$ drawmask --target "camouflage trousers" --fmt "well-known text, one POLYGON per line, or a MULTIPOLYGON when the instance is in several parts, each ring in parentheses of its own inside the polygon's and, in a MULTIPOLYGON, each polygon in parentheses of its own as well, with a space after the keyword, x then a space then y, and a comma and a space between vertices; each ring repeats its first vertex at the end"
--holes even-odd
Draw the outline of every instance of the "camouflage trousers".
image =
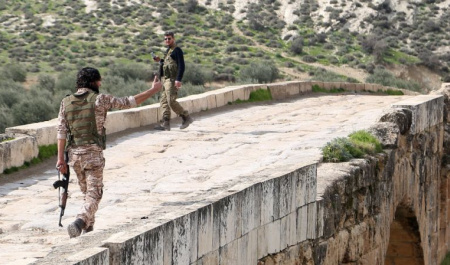
POLYGON ((103 171, 105 163, 105 160, 103 156, 103 152, 90 152, 83 154, 70 154, 69 165, 72 167, 76 174, 78 179, 78 183, 81 191, 84 195, 84 202, 77 217, 83 220, 86 224, 86 228, 95 224, 95 213, 97 212, 99 204, 103 194, 103 171))
POLYGON ((177 114, 178 115, 184 115, 182 116, 188 115, 188 111, 185 111, 181 105, 176 101, 177 99, 177 89, 175 86, 175 80, 166 78, 168 79, 163 79, 163 90, 161 94, 160 102, 162 113, 163 120, 170 120, 171 116, 171 110, 177 114))

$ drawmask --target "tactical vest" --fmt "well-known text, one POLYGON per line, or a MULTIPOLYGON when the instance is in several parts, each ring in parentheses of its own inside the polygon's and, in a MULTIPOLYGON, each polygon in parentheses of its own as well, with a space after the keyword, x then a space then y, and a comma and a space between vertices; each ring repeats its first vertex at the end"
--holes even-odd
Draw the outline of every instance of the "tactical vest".
POLYGON ((176 61, 170 56, 176 47, 176 45, 173 49, 169 49, 165 55, 163 67, 163 73, 165 78, 168 79, 175 79, 177 76, 178 70, 178 66, 176 61))
POLYGON ((95 102, 98 95, 94 93, 86 93, 79 95, 72 95, 68 96, 63 99, 65 108, 65 115, 69 128, 69 132, 67 142, 67 146, 77 146, 91 144, 96 144, 105 150, 106 145, 106 139, 105 130, 103 127, 102 135, 98 134, 95 115, 95 102))

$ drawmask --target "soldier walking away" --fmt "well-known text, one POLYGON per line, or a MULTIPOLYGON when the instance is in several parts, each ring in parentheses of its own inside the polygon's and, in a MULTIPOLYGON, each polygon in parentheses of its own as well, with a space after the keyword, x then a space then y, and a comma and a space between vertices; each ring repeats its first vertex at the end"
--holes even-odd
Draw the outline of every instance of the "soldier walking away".
POLYGON ((157 130, 170 130, 171 109, 182 118, 182 123, 180 129, 187 128, 193 121, 189 114, 177 101, 177 94, 182 85, 181 81, 184 73, 185 67, 183 52, 181 48, 176 45, 173 31, 164 33, 164 41, 167 48, 163 59, 157 56, 153 57, 153 60, 160 63, 160 76, 162 77, 163 89, 160 101, 161 108, 163 117, 159 124, 154 128, 157 130))
POLYGON ((103 194, 103 171, 105 163, 103 152, 106 146, 106 135, 104 126, 108 109, 123 109, 135 107, 159 91, 162 86, 156 76, 151 88, 134 96, 120 98, 105 94, 98 93, 101 86, 101 76, 98 70, 89 66, 80 70, 77 75, 76 90, 74 94, 66 96, 61 103, 58 117, 57 138, 58 154, 56 166, 59 171, 64 174, 69 170, 68 166, 72 167, 77 176, 80 189, 84 195, 84 202, 74 222, 68 225, 68 233, 71 238, 79 236, 82 232, 86 233, 92 231, 95 223, 95 214, 103 194), (69 162, 65 164, 64 155, 65 148, 68 153, 69 162))

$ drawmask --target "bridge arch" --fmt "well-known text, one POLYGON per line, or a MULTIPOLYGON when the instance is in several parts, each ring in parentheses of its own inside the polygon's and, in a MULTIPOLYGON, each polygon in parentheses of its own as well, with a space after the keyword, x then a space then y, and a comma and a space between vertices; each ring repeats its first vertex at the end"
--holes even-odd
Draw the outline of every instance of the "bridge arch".
POLYGON ((423 253, 420 236, 419 227, 415 213, 408 205, 402 203, 397 206, 394 219, 390 226, 389 241, 385 259, 385 265, 405 264, 414 265, 424 264, 423 253))

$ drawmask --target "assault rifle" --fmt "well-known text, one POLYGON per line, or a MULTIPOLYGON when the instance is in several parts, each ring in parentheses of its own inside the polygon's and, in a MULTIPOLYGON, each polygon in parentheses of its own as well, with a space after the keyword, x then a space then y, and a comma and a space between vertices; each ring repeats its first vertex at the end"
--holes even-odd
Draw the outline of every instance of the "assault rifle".
POLYGON ((63 175, 62 181, 60 178, 60 172, 58 168, 58 180, 53 183, 53 187, 56 189, 59 188, 59 207, 61 208, 59 222, 59 227, 63 227, 61 220, 65 209, 68 196, 68 189, 70 174, 70 170, 67 164, 68 162, 68 155, 67 150, 64 154, 67 167, 67 173, 63 175))

